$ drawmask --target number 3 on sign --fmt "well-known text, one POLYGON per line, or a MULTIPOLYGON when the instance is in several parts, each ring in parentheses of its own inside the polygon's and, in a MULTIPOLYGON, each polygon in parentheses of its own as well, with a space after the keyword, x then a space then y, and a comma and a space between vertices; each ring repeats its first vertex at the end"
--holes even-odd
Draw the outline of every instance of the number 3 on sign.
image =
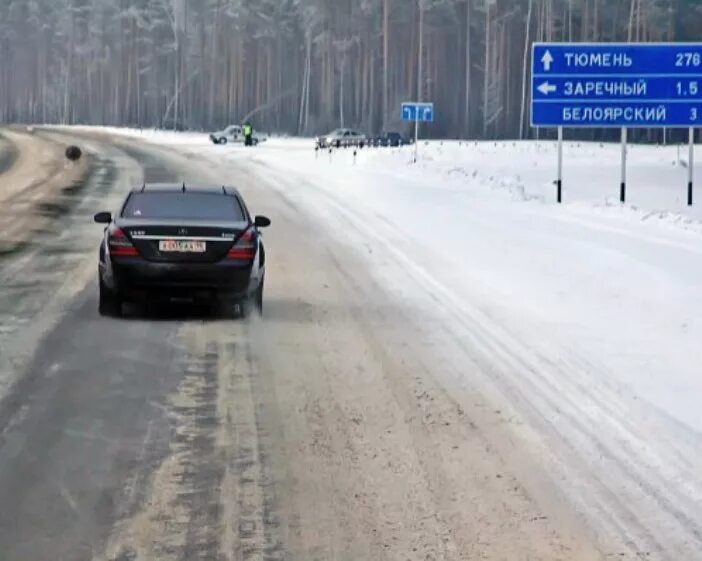
POLYGON ((696 108, 691 108, 690 111, 690 119, 693 121, 697 121, 698 117, 698 109, 696 108))

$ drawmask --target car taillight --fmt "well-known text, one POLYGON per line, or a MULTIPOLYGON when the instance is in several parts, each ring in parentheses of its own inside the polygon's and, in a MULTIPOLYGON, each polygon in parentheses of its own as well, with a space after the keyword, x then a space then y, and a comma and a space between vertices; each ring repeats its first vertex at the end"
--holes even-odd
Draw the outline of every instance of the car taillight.
POLYGON ((256 247, 255 232, 253 228, 251 228, 242 235, 227 253, 227 259, 248 260, 253 260, 256 253, 256 247))
POLYGON ((138 252, 131 242, 126 236, 122 229, 116 228, 109 233, 108 242, 110 253, 113 256, 137 256, 138 252))

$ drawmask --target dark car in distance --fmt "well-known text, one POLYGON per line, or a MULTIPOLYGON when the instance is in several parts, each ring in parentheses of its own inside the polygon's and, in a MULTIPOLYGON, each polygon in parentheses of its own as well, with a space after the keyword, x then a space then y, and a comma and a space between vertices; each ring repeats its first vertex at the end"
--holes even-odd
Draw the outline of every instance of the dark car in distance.
POLYGON ((253 308, 262 310, 265 273, 265 250, 259 229, 269 226, 271 221, 262 215, 252 218, 239 192, 231 187, 201 187, 167 184, 147 184, 129 193, 116 216, 106 211, 95 214, 94 221, 105 225, 104 238, 99 250, 99 311, 101 315, 120 316, 123 302, 156 298, 197 300, 206 299, 229 313, 237 309, 242 316, 253 308))
POLYGON ((372 146, 381 147, 397 147, 411 144, 411 140, 407 137, 397 132, 384 132, 379 135, 372 138, 371 143, 372 146))

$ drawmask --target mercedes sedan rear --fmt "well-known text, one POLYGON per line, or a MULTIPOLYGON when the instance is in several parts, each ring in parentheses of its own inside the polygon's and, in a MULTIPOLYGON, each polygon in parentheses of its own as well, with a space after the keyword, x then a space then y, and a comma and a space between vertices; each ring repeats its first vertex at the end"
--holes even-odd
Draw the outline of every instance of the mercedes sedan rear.
POLYGON ((265 272, 265 251, 259 229, 270 225, 270 220, 262 215, 252 219, 240 193, 231 187, 194 187, 183 185, 148 184, 129 193, 116 216, 108 212, 95 214, 95 222, 107 225, 99 252, 99 310, 102 315, 121 316, 123 302, 158 298, 168 300, 178 299, 195 300, 206 299, 219 305, 228 311, 238 309, 243 315, 252 308, 262 309, 265 272))

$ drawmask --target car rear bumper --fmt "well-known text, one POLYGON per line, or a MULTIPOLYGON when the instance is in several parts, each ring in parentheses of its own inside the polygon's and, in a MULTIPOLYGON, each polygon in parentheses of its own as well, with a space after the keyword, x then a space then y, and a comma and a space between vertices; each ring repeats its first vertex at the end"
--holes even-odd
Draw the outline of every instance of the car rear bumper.
POLYGON ((112 264, 112 283, 116 290, 126 295, 133 292, 155 291, 172 292, 181 292, 194 291, 226 294, 231 297, 246 296, 256 289, 257 279, 253 277, 253 264, 245 264, 235 262, 203 263, 168 263, 152 262, 141 259, 130 259, 130 260, 112 264))

